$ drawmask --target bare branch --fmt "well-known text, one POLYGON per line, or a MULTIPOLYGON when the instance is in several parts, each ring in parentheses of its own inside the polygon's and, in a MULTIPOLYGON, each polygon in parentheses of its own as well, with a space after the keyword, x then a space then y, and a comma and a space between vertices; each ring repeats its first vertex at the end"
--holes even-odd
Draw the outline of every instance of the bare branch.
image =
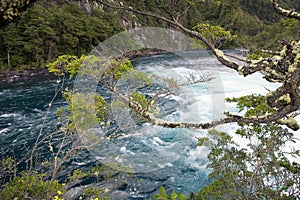
POLYGON ((34 146, 31 151, 29 159, 30 166, 29 169, 31 171, 33 167, 33 157, 38 146, 41 142, 40 140, 42 136, 43 132, 43 129, 46 122, 47 119, 48 121, 48 117, 50 110, 52 107, 54 101, 60 92, 62 91, 64 86, 64 82, 65 78, 63 77, 62 79, 63 81, 59 88, 55 91, 55 93, 50 102, 47 110, 46 115, 42 123, 42 125, 37 138, 35 142, 34 146))
POLYGON ((204 75, 197 74, 197 75, 194 73, 190 72, 188 76, 185 76, 186 80, 187 81, 178 85, 181 86, 185 86, 192 85, 194 84, 207 82, 212 80, 216 77, 213 77, 213 75, 209 73, 205 73, 204 75))

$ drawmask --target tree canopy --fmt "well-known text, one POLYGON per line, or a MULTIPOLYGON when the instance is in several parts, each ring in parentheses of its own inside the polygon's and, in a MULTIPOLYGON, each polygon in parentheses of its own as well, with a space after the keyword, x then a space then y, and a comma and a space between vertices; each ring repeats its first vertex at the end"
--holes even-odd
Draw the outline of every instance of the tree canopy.
POLYGON ((0 39, 1 46, 0 51, 0 61, 2 70, 16 70, 32 68, 34 69, 45 68, 45 64, 60 55, 67 54, 76 55, 87 54, 93 47, 98 45, 100 41, 102 41, 110 36, 123 30, 120 24, 114 19, 113 15, 97 9, 94 9, 91 15, 87 15, 83 9, 76 3, 66 4, 60 6, 53 3, 42 4, 36 2, 28 11, 28 13, 16 22, 9 23, 3 30, 0 39))

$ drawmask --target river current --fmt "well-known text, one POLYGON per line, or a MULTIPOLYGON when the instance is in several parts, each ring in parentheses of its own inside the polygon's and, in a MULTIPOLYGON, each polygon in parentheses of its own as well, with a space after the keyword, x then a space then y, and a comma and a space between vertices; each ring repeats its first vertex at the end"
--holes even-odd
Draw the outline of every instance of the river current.
MULTIPOLYGON (((127 183, 127 187, 123 189, 133 199, 147 199, 159 190, 159 186, 163 186, 169 191, 175 190, 187 194, 192 191, 196 192, 202 187, 208 184, 207 176, 210 170, 206 168, 207 162, 206 158, 207 150, 203 147, 196 147, 197 138, 206 134, 206 130, 170 129, 158 127, 153 127, 145 124, 129 131, 129 137, 122 138, 116 143, 106 144, 105 149, 91 153, 87 151, 83 153, 68 164, 67 169, 71 171, 75 169, 86 169, 96 162, 100 162, 108 154, 115 154, 120 155, 120 162, 135 163, 135 178, 131 178, 127 183)), ((266 93, 277 85, 263 81, 261 74, 256 74, 245 78, 240 76, 235 72, 219 65, 217 61, 207 53, 195 52, 173 54, 163 54, 147 57, 138 58, 133 60, 134 67, 141 71, 172 77, 180 82, 186 80, 192 74, 196 76, 212 76, 213 80, 209 82, 203 82, 183 87, 181 91, 177 92, 166 101, 161 102, 161 110, 163 119, 175 121, 191 121, 201 122, 208 121, 222 117, 224 111, 229 110, 236 113, 235 105, 224 104, 224 97, 236 97, 252 93, 266 93)), ((0 152, 2 158, 13 155, 18 159, 22 159, 34 143, 38 133, 48 134, 58 129, 61 125, 56 113, 57 108, 68 106, 60 92, 53 102, 49 110, 49 104, 53 98, 59 86, 55 77, 47 75, 32 76, 27 82, 8 83, 0 85, 0 152)), ((234 124, 219 126, 218 129, 233 134, 236 127, 234 124)), ((239 143, 245 142, 240 138, 236 138, 239 143)), ((72 81, 67 83, 72 88, 72 81)), ((19 166, 25 168, 24 163, 19 166)))

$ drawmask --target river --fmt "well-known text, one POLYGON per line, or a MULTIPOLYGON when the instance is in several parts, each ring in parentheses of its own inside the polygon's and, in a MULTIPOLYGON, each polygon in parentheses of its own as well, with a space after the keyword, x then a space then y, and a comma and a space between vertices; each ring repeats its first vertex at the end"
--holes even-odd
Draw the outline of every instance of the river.
MULTIPOLYGON (((104 156, 117 154, 128 163, 135 163, 135 178, 130 178, 124 191, 128 193, 132 199, 147 199, 157 191, 162 184, 168 191, 174 190, 187 194, 192 191, 196 192, 202 187, 208 184, 207 176, 210 170, 206 168, 207 162, 206 158, 207 152, 206 148, 196 146, 196 137, 202 136, 206 134, 205 130, 168 129, 159 127, 153 127, 146 124, 130 130, 129 136, 119 139, 118 143, 109 143, 104 149, 93 152, 85 151, 67 165, 67 170, 85 169, 97 162, 101 163, 104 156)), ((277 85, 262 80, 262 74, 256 74, 246 78, 239 76, 233 71, 219 65, 216 60, 207 53, 188 52, 182 57, 182 53, 174 54, 163 54, 133 59, 133 63, 136 69, 150 73, 154 73, 174 77, 179 81, 183 81, 192 74, 203 76, 210 74, 214 77, 213 81, 186 86, 166 101, 162 102, 162 117, 169 120, 186 121, 207 121, 222 117, 225 110, 236 112, 235 106, 223 103, 225 97, 236 97, 252 93, 267 93, 266 88, 271 89, 277 85)), ((12 155, 18 159, 23 159, 33 145, 37 136, 41 132, 45 134, 49 134, 58 129, 61 125, 56 113, 57 108, 68 106, 60 93, 54 100, 49 110, 49 104, 60 84, 56 80, 53 76, 38 75, 25 82, 6 83, 0 86, 0 151, 2 158, 12 155)), ((236 125, 232 124, 218 127, 219 130, 228 131, 233 135, 236 125)), ((24 169, 27 163, 21 163, 20 169, 24 169)), ((245 142, 240 138, 236 138, 239 143, 245 142)), ((72 88, 72 81, 67 83, 72 88)), ((47 157, 46 153, 40 157, 47 157)))

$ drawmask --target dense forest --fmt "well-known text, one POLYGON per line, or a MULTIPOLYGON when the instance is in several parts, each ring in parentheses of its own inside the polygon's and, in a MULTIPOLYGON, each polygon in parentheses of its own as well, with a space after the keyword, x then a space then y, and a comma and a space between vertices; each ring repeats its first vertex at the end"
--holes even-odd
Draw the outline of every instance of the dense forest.
MULTIPOLYGON (((97 4, 93 4, 89 5, 90 12, 81 3, 75 2, 67 4, 63 3, 61 4, 56 1, 40 1, 29 8, 28 12, 23 16, 1 29, 0 40, 0 69, 2 72, 11 70, 16 71, 44 68, 46 63, 54 60, 57 56, 65 54, 75 55, 88 54, 91 49, 107 38, 126 29, 142 26, 158 26, 162 25, 168 27, 168 24, 149 17, 141 17, 125 11, 114 11, 97 4)), ((280 39, 295 39, 298 35, 298 29, 300 25, 296 20, 283 18, 273 10, 269 1, 265 0, 254 1, 238 0, 225 0, 223 1, 191 1, 191 5, 187 12, 183 13, 179 20, 183 24, 188 28, 193 28, 199 23, 207 23, 213 25, 219 25, 237 36, 233 42, 223 48, 240 48, 253 50, 276 47, 280 39), (272 31, 272 37, 268 34, 272 31)), ((131 0, 126 3, 141 10, 148 10, 166 15, 161 8, 154 0, 148 1, 135 1, 131 0)), ((299 10, 300 6, 296 1, 285 1, 284 6, 292 7, 299 10)), ((168 9, 173 9, 172 6, 181 6, 174 4, 170 4, 168 9)))
POLYGON ((27 14, 15 22, 10 24, 1 31, 1 39, 0 62, 2 71, 14 69, 18 70, 44 68, 46 63, 53 60, 57 56, 65 54, 77 55, 88 54, 90 50, 100 42, 124 29, 118 22, 114 15, 100 10, 95 7, 89 16, 79 5, 75 3, 60 5, 52 3, 36 3, 29 9, 27 14))

